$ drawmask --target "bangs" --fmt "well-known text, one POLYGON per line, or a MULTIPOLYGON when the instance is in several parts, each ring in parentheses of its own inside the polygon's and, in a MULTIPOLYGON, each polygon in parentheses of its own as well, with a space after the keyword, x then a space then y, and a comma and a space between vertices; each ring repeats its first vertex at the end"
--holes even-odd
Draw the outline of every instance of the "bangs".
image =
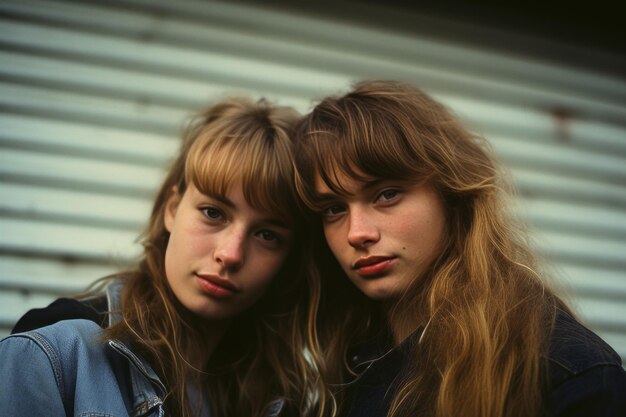
POLYGON ((268 137, 266 129, 259 129, 253 132, 218 132, 207 130, 200 133, 188 155, 185 168, 185 176, 187 183, 193 183, 199 191, 206 195, 224 195, 235 185, 241 184, 244 197, 249 205, 259 211, 276 215, 290 224, 293 223, 297 206, 293 181, 292 155, 287 143, 268 137))
POLYGON ((339 195, 348 196, 346 188, 341 182, 340 177, 346 177, 360 181, 378 179, 427 181, 432 172, 413 144, 409 137, 416 134, 415 127, 408 125, 388 111, 382 113, 375 108, 345 99, 330 106, 322 113, 313 113, 301 132, 300 146, 296 151, 296 157, 299 169, 298 186, 301 197, 310 208, 318 211, 315 185, 318 176, 332 192, 339 195))

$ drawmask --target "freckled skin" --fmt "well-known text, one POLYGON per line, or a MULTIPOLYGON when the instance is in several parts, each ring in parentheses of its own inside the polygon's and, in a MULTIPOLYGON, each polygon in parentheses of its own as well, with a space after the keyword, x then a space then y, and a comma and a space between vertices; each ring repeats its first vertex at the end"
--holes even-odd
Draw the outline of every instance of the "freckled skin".
POLYGON ((345 176, 338 179, 348 192, 349 197, 336 196, 319 177, 316 183, 316 192, 330 198, 329 208, 324 215, 324 232, 330 248, 349 278, 364 294, 373 299, 384 300, 397 298, 426 270, 441 252, 442 242, 446 227, 444 206, 439 196, 432 187, 424 185, 417 186, 395 181, 378 182, 374 188, 345 176), (370 256, 380 256, 392 259, 391 264, 380 276, 370 277, 362 277, 353 266, 358 260, 370 256))
POLYGON ((240 187, 234 187, 222 197, 231 202, 231 206, 202 194, 191 184, 182 196, 174 192, 168 202, 164 220, 166 228, 170 233, 165 259, 165 270, 168 281, 174 293, 183 306, 200 317, 213 320, 229 319, 251 307, 263 294, 286 260, 292 240, 292 232, 288 229, 271 223, 273 215, 260 212, 250 206, 245 199, 240 187), (200 287, 196 274, 216 275, 233 283, 239 291, 227 298, 213 297, 200 287))

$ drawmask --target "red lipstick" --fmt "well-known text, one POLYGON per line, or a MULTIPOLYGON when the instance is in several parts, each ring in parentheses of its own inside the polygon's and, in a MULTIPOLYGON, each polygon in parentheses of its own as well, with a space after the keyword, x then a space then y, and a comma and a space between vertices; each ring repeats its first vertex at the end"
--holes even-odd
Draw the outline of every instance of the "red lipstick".
POLYGON ((236 293, 242 291, 232 281, 224 279, 218 276, 214 275, 196 274, 196 277, 198 284, 203 292, 215 298, 224 299, 231 297, 236 293))
POLYGON ((361 258, 352 265, 352 269, 356 271, 360 275, 364 277, 379 276, 387 272, 395 260, 395 257, 381 256, 370 256, 361 258))

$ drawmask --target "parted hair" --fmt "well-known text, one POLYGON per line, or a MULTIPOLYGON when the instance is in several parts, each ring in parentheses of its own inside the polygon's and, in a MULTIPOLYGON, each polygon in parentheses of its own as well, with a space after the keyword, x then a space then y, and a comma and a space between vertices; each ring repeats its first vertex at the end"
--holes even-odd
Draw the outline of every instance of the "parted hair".
POLYGON ((302 355, 307 349, 307 300, 315 297, 316 282, 306 282, 306 276, 300 272, 303 236, 301 214, 293 182, 292 133, 300 115, 289 107, 275 107, 262 100, 258 102, 235 98, 221 101, 202 112, 190 123, 183 136, 180 152, 171 166, 155 200, 150 218, 142 239, 144 254, 136 269, 121 275, 124 282, 121 307, 122 321, 107 329, 107 337, 127 340, 152 364, 168 389, 164 404, 168 415, 194 416, 198 410, 193 408, 187 395, 188 383, 193 382, 209 400, 212 416, 265 416, 269 403, 280 398, 285 400, 285 415, 307 415, 314 412, 309 400, 317 380, 311 362, 302 355), (164 262, 169 236, 164 224, 164 215, 168 199, 174 190, 182 195, 190 184, 207 195, 224 194, 235 181, 240 181, 245 199, 254 208, 281 216, 294 226, 294 244, 287 261, 262 298, 249 310, 236 317, 202 369, 197 369, 186 362, 185 354, 198 348, 203 339, 203 321, 186 311, 176 299, 167 281, 164 262))
MULTIPOLYGON (((538 263, 522 228, 508 215, 507 202, 512 189, 505 180, 487 143, 467 130, 448 109, 418 88, 406 83, 391 81, 368 81, 357 84, 347 95, 324 98, 300 123, 296 136, 296 185, 299 195, 312 210, 319 211, 315 184, 318 179, 339 195, 345 192, 340 180, 343 174, 356 179, 394 179, 432 186, 443 201, 446 223, 443 248, 439 256, 386 313, 350 283, 336 262, 318 262, 315 273, 322 286, 320 300, 314 311, 324 386, 341 411, 344 387, 354 376, 346 361, 348 348, 374 335, 389 334, 389 323, 400 323, 408 317, 417 318, 425 328, 419 343, 411 343, 407 370, 393 395, 389 417, 419 416, 535 416, 541 412, 546 355, 549 337, 557 309, 566 307, 546 286, 536 271, 538 263)), ((313 241, 317 259, 333 259, 319 232, 313 241)))

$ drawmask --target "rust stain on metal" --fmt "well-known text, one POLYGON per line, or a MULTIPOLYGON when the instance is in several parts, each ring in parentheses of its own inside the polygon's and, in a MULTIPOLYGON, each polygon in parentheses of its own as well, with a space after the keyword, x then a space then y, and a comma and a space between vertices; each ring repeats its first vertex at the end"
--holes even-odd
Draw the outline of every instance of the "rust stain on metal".
POLYGON ((555 128, 554 133, 556 139, 560 142, 570 142, 571 140, 570 123, 575 116, 574 112, 570 109, 563 107, 554 107, 548 110, 553 119, 555 128))

